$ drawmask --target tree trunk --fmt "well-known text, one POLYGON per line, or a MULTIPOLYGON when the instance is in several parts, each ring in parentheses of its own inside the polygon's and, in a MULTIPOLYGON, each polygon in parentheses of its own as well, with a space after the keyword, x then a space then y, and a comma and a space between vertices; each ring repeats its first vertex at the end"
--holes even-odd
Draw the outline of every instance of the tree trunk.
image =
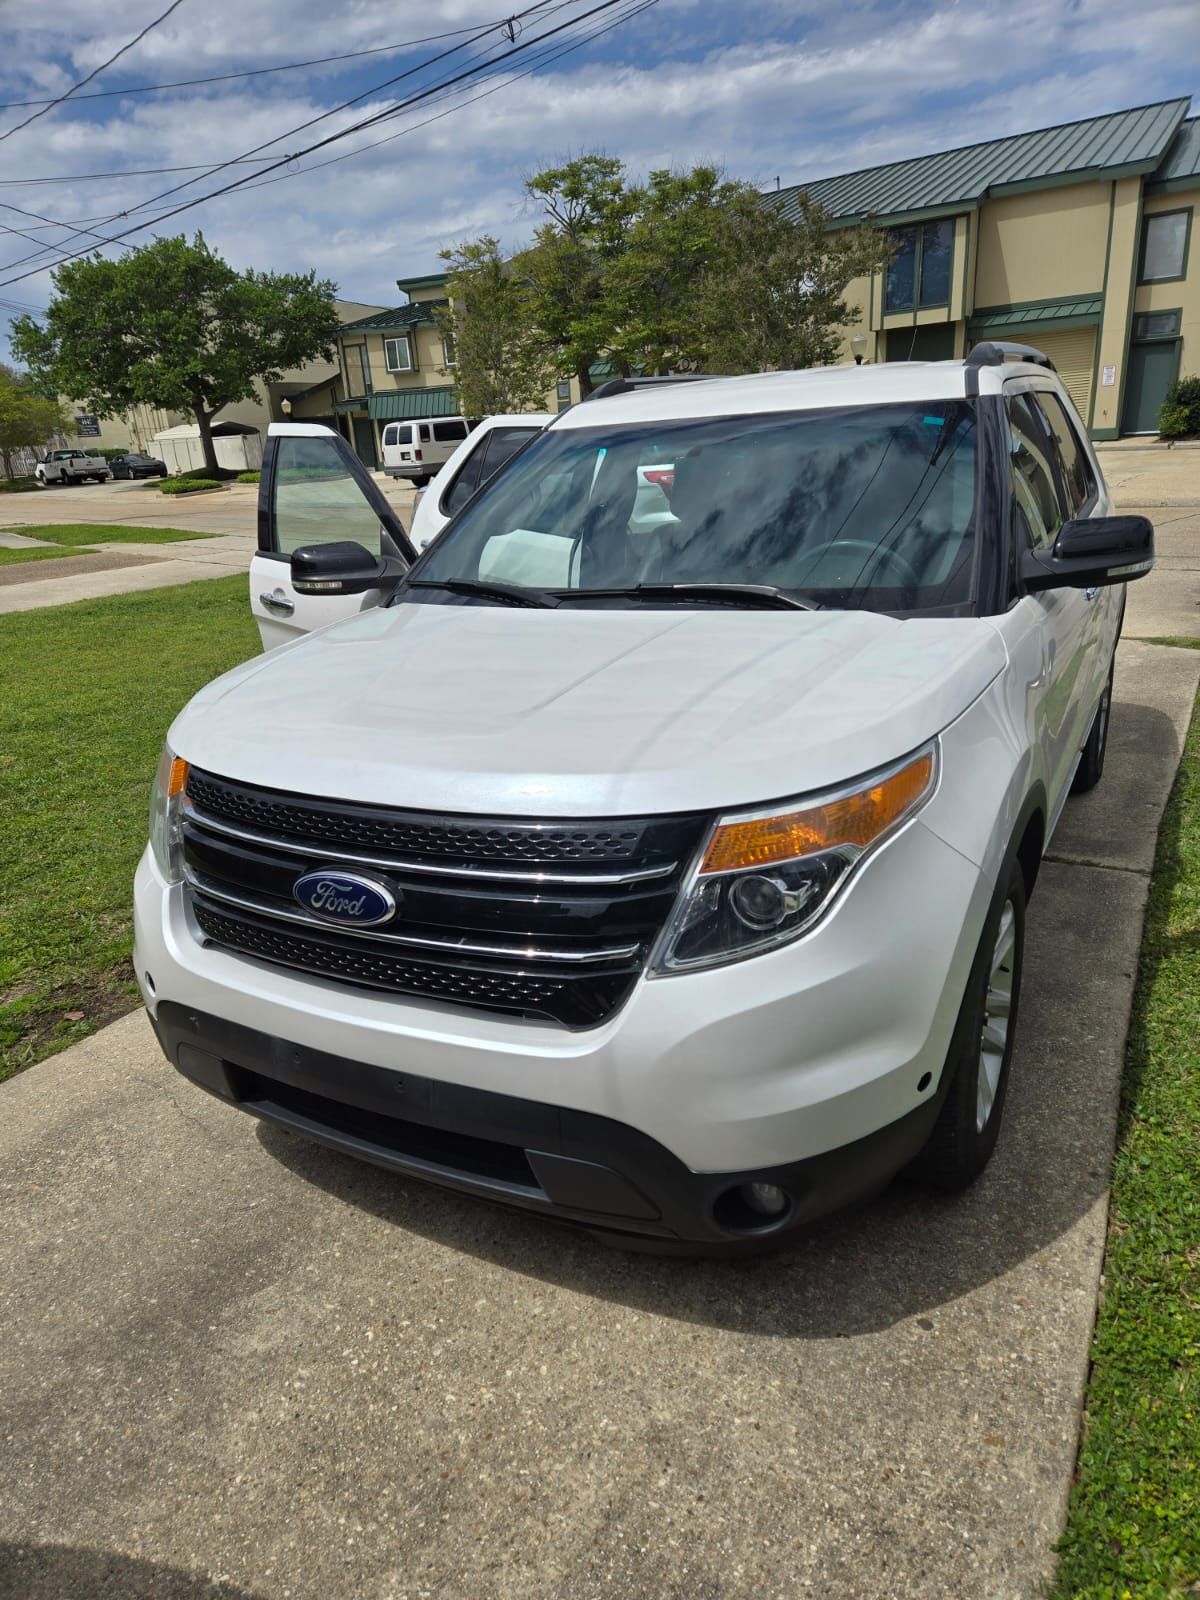
POLYGON ((194 415, 199 429, 205 469, 215 481, 219 472, 211 429, 212 413, 208 412, 201 402, 193 402, 194 415))
POLYGON ((593 392, 593 387, 588 366, 585 362, 576 368, 576 374, 581 400, 587 397, 593 392))

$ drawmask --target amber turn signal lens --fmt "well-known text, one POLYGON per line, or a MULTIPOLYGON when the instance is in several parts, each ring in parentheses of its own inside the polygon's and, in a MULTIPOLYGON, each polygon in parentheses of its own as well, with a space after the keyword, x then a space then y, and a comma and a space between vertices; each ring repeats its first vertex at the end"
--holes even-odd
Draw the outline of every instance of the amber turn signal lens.
POLYGON ((702 875, 758 867, 782 862, 840 846, 867 847, 926 796, 934 776, 934 755, 928 750, 902 768, 857 793, 822 804, 771 817, 721 824, 713 835, 700 870, 702 875))
POLYGON ((188 763, 180 758, 176 757, 172 759, 167 779, 166 794, 168 799, 173 799, 182 793, 185 787, 189 770, 188 763))

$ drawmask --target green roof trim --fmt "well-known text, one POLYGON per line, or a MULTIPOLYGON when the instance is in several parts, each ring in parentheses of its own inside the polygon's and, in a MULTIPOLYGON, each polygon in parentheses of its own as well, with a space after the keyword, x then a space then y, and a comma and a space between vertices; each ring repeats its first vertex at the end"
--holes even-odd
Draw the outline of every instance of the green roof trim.
POLYGON ((1191 118, 1183 122, 1165 158, 1156 169, 1151 180, 1147 184, 1147 193, 1168 192, 1187 187, 1200 186, 1200 118, 1191 118))
POLYGON ((443 272, 421 276, 416 276, 396 279, 397 287, 403 292, 410 294, 416 291, 444 287, 448 280, 448 273, 443 272))
POLYGON ((338 331, 338 337, 353 333, 378 332, 384 333, 403 332, 417 325, 433 324, 434 320, 433 312, 438 307, 449 303, 444 300, 420 302, 376 313, 349 323, 342 324, 338 331))
POLYGON ((1190 106, 1190 98, 1184 97, 829 177, 763 195, 765 203, 779 205, 786 215, 796 212, 799 194, 806 193, 834 218, 849 221, 871 214, 882 219, 950 207, 971 210, 992 192, 1014 192, 1016 186, 1040 187, 1129 173, 1161 174, 1164 157, 1186 166, 1191 157, 1185 153, 1177 157, 1179 132, 1190 106))
POLYGON ((454 416, 460 415, 453 386, 417 388, 374 394, 366 400, 368 414, 372 419, 380 421, 409 420, 416 418, 454 416))
POLYGON ((992 329, 1042 326, 1050 324, 1082 325, 1100 321, 1104 299, 1098 294, 1094 296, 1068 298, 1011 306, 980 308, 969 319, 972 334, 992 329))

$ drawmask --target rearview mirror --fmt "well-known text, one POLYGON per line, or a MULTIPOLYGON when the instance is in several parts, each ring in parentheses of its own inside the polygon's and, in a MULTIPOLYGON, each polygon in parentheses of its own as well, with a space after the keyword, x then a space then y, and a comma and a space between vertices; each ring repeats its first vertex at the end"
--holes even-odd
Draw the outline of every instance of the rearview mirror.
POLYGON ((1153 525, 1142 516, 1113 516, 1065 521, 1050 552, 1027 550, 1020 558, 1020 575, 1026 591, 1032 593, 1060 587, 1088 588, 1132 581, 1148 574, 1155 562, 1153 525))
POLYGON ((398 580, 405 570, 403 562, 387 556, 377 557, 355 541, 335 541, 301 547, 293 552, 290 561, 292 587, 300 594, 345 594, 360 593, 398 580))

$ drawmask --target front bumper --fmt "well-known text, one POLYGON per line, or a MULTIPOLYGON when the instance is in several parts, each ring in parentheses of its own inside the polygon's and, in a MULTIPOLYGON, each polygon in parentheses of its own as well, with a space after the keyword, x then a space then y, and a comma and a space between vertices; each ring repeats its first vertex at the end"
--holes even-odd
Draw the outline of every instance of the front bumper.
POLYGON ((634 1128, 602 1116, 397 1072, 331 1055, 165 1001, 153 1021, 167 1058, 192 1082, 239 1108, 344 1152, 410 1176, 587 1227, 595 1232, 705 1250, 771 1241, 881 1188, 924 1145, 936 1117, 940 1096, 934 1096, 903 1118, 846 1147, 771 1168, 695 1174, 663 1146, 634 1128), (786 1211, 772 1218, 753 1211, 740 1192, 749 1183, 775 1184, 789 1197, 786 1211))
MULTIPOLYGON (((135 884, 135 964, 139 981, 171 1057, 185 1072, 178 1012, 199 1018, 191 1044, 201 1055, 276 1083, 288 1050, 324 1063, 318 1076, 292 1085, 327 1101, 309 1132, 376 1143, 359 1123, 338 1129, 338 1105, 377 1115, 379 1093, 395 1108, 399 1083, 429 1084, 430 1102, 479 1105, 463 1128, 485 1126, 494 1102, 532 1107, 564 1124, 588 1127, 572 1158, 610 1168, 607 1139, 658 1153, 612 1170, 655 1206, 658 1228, 680 1237, 707 1238, 713 1194, 761 1173, 787 1168, 796 1187, 792 1220, 805 1220, 871 1189, 908 1159, 910 1142, 930 1124, 952 1031, 991 894, 984 875, 917 819, 882 847, 813 932, 776 951, 707 971, 639 980, 622 1008, 597 1027, 577 1030, 347 986, 202 944, 180 885, 167 886, 147 850, 135 884), (368 1103, 354 1102, 345 1086, 361 1078, 372 1090, 368 1103)), ((247 1093, 235 1076, 221 1093, 263 1116, 268 1093, 247 1093)), ((543 1187, 541 1194, 503 1196, 536 1209, 567 1204, 543 1187)), ((518 1149, 560 1155, 566 1146, 520 1143, 518 1149)), ((650 1216, 612 1224, 653 1232, 650 1216)), ((478 1177, 452 1181, 478 1190, 478 1177)))

